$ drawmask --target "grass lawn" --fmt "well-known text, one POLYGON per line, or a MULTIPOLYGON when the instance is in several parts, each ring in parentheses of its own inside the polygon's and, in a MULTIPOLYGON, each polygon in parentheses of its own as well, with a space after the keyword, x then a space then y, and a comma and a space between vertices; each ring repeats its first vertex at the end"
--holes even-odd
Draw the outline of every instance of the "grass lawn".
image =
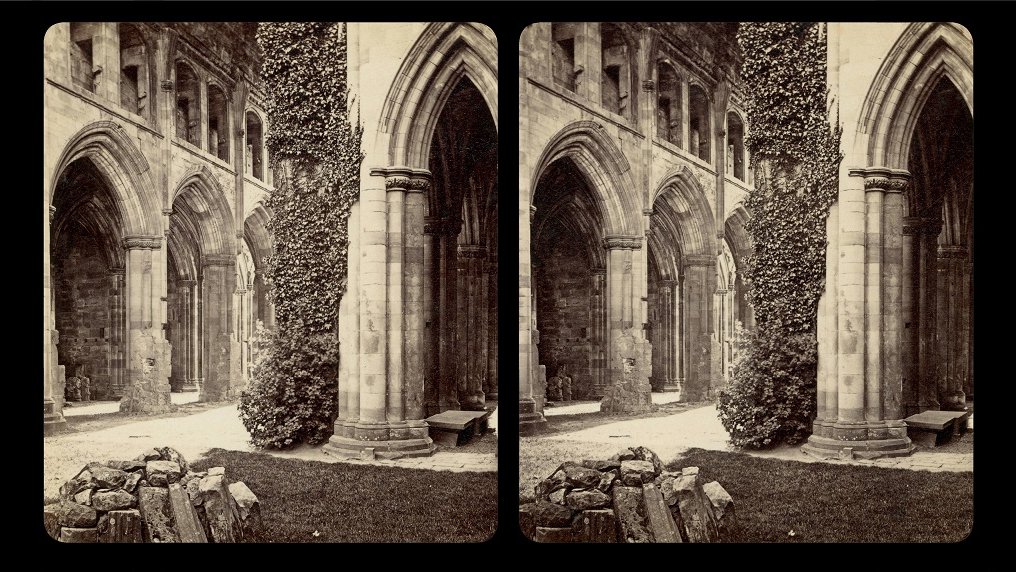
POLYGON ((283 459, 264 454, 229 451, 214 449, 204 458, 192 464, 195 471, 223 465, 228 482, 243 481, 258 496, 269 542, 483 542, 493 535, 497 526, 497 474, 441 471, 283 459))
POLYGON ((737 517, 742 528, 744 542, 956 542, 964 539, 971 529, 973 521, 973 473, 931 472, 873 467, 808 463, 758 458, 744 454, 690 449, 685 456, 667 466, 671 470, 689 466, 698 466, 705 481, 718 480, 734 499, 737 517))

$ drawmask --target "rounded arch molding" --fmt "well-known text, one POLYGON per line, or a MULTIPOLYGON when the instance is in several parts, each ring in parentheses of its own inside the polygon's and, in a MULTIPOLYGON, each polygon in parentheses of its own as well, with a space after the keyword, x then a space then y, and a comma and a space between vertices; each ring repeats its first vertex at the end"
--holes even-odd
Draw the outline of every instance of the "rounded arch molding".
POLYGON ((110 121, 99 121, 87 125, 69 139, 55 165, 49 181, 48 202, 52 204, 59 178, 70 164, 81 158, 90 159, 108 183, 123 217, 125 236, 155 236, 161 234, 161 202, 156 194, 148 162, 120 124, 110 121))

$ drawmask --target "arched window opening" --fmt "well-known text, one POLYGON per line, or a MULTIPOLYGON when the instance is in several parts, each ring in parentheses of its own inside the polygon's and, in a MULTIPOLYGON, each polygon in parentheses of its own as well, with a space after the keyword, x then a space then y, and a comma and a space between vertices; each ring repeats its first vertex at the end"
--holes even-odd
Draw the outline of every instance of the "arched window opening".
POLYGON ((255 113, 248 111, 246 114, 246 145, 247 149, 245 165, 247 173, 259 180, 264 180, 263 161, 263 134, 261 121, 255 113))
POLYGON ((552 73, 555 84, 571 91, 576 91, 576 76, 578 71, 575 65, 575 45, 576 23, 552 23, 552 73))
POLYGON ((627 117, 630 106, 630 67, 628 57, 628 47, 619 28, 610 24, 601 24, 601 103, 607 110, 627 117))
POLYGON ((228 103, 222 90, 217 85, 210 85, 208 89, 208 104, 209 108, 208 119, 208 151, 225 162, 229 160, 228 103))
POLYGON ((681 85, 680 80, 670 65, 662 61, 657 66, 658 85, 657 90, 658 95, 657 116, 657 137, 679 146, 682 144, 681 137, 681 85))
POLYGON ((95 76, 97 72, 93 64, 93 38, 96 34, 97 28, 95 23, 70 23, 70 43, 71 77, 73 85, 95 93, 95 76))
POLYGON ((708 99, 703 89, 696 85, 692 85, 689 91, 690 135, 690 145, 689 150, 701 159, 708 162, 710 158, 710 148, 708 99))
POLYGON ((200 146, 200 106, 198 80, 192 69, 186 63, 178 62, 176 66, 176 93, 177 97, 176 112, 176 136, 187 141, 196 146, 200 146))
POLYGON ((729 112, 727 116, 727 155, 726 170, 736 178, 743 181, 745 179, 744 172, 744 148, 743 144, 744 130, 743 124, 739 117, 734 112, 729 112))
POLYGON ((149 82, 145 45, 138 29, 131 25, 120 24, 118 27, 120 58, 120 103, 123 108, 132 113, 145 116, 147 110, 148 80, 149 82))

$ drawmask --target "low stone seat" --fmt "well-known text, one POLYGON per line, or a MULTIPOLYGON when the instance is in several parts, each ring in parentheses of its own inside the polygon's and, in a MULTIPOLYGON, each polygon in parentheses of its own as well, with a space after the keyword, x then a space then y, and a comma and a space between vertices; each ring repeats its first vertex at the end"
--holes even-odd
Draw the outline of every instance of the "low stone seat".
POLYGON ((955 435, 961 435, 967 431, 967 421, 970 416, 970 411, 935 411, 929 410, 911 416, 903 420, 907 426, 908 437, 914 442, 930 447, 947 442, 955 435))
POLYGON ((488 421, 491 411, 465 411, 449 410, 432 416, 426 419, 430 428, 429 433, 434 442, 448 446, 455 447, 470 440, 475 436, 482 435, 488 427, 488 421))

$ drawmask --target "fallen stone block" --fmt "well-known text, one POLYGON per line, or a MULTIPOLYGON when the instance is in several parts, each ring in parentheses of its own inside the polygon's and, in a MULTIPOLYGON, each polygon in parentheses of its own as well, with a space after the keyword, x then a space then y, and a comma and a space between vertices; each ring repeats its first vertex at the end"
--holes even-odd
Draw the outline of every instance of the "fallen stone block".
POLYGON ((572 527, 573 535, 573 541, 578 542, 601 543, 616 543, 618 539, 618 524, 613 509, 584 510, 574 518, 572 527))
POLYGON ((216 543, 229 543, 238 542, 240 531, 237 512, 234 501, 229 493, 222 475, 209 475, 201 479, 199 489, 206 518, 211 531, 211 540, 216 543))
POLYGON ((49 510, 57 513, 59 526, 75 528, 90 528, 95 526, 97 521, 98 516, 96 512, 93 508, 68 501, 62 501, 44 507, 44 511, 49 510))
POLYGON ((224 476, 225 471, 224 467, 212 467, 207 470, 207 476, 211 476, 220 475, 224 476))
POLYGON ((574 510, 585 510, 605 508, 611 506, 611 497, 597 489, 590 489, 586 490, 571 490, 564 499, 567 506, 574 510))
POLYGON ((657 454, 653 451, 643 446, 639 446, 630 449, 635 456, 635 460, 652 462, 656 475, 663 471, 663 463, 657 454))
POLYGON ((611 488, 619 476, 619 468, 606 472, 602 472, 600 481, 597 486, 597 489, 605 493, 609 493, 611 488))
POLYGON ((107 461, 106 465, 107 467, 123 471, 129 473, 143 470, 146 466, 146 462, 135 459, 127 461, 123 460, 113 460, 107 461))
POLYGON ((548 497, 549 501, 561 505, 565 504, 565 496, 567 489, 558 489, 549 494, 548 497))
POLYGON ((108 467, 101 465, 90 468, 91 479, 97 486, 97 488, 115 489, 122 488, 125 483, 127 477, 127 473, 121 470, 108 467))
POLYGON ((519 506, 519 525, 523 534, 527 539, 534 540, 535 538, 535 527, 536 529, 535 515, 533 511, 534 503, 527 503, 519 506))
POLYGON ((644 483, 651 482, 655 479, 657 473, 651 461, 645 461, 633 460, 631 461, 622 461, 620 470, 622 483, 627 486, 640 486, 644 483))
POLYGON ((696 473, 683 475, 674 479, 673 488, 678 500, 678 504, 683 522, 685 535, 691 543, 704 543, 713 542, 719 539, 711 504, 703 492, 696 473))
POLYGON ((171 447, 163 447, 157 449, 161 460, 166 461, 173 462, 180 466, 181 474, 188 472, 188 464, 183 455, 171 447))
POLYGON ((725 489, 715 480, 702 486, 703 491, 711 503, 720 541, 727 542, 736 542, 739 536, 739 532, 733 499, 725 489))
POLYGON ((581 465, 587 468, 602 472, 609 471, 620 468, 620 460, 582 460, 581 465))
POLYGON ((161 459, 161 455, 159 451, 153 448, 143 452, 136 457, 135 460, 146 462, 159 460, 161 459))
POLYGON ((571 528, 562 528, 536 527, 535 532, 535 541, 541 543, 567 543, 574 542, 573 534, 571 528))
POLYGON ((128 492, 134 493, 138 485, 142 479, 142 471, 128 473, 123 489, 128 492))
POLYGON ((168 485, 169 502, 178 538, 182 543, 208 543, 203 526, 187 494, 177 482, 168 485))
POLYGON ((682 543, 682 538, 669 509, 660 491, 655 484, 650 483, 643 485, 643 493, 648 523, 653 535, 654 543, 682 543))
POLYGON ((265 538, 265 530, 258 499, 251 489, 241 481, 229 484, 228 489, 235 502, 240 517, 241 529, 245 540, 257 542, 265 538))
POLYGON ((599 483, 601 476, 600 472, 596 470, 587 468, 579 464, 572 462, 566 462, 560 466, 559 471, 565 471, 566 483, 574 488, 585 488, 594 487, 599 483))
POLYGON ((629 448, 625 448, 620 450, 612 456, 610 458, 611 461, 616 461, 637 460, 634 452, 629 448))
POLYGON ((168 490, 160 487, 139 487, 138 503, 143 526, 143 538, 147 542, 175 543, 179 540, 172 526, 171 510, 169 506, 169 499, 168 490))
POLYGON ((88 506, 91 506, 91 501, 94 489, 86 488, 74 495, 73 500, 75 503, 88 506))
POLYGON ((100 519, 98 527, 98 542, 105 543, 143 543, 142 520, 139 509, 130 510, 118 510, 110 511, 100 519))
POLYGON ((145 467, 146 477, 151 486, 160 486, 164 487, 171 483, 178 482, 183 473, 181 466, 177 462, 160 460, 158 461, 149 461, 145 467))
POLYGON ((613 490, 613 507, 615 515, 618 521, 621 541, 631 543, 647 543, 652 542, 652 535, 649 529, 644 504, 643 492, 641 487, 615 486, 613 490))
POLYGON ((97 543, 97 529, 93 527, 89 528, 83 528, 63 527, 60 533, 60 542, 69 543, 97 543))
POLYGON ((534 517, 535 525, 545 527, 561 527, 570 526, 573 514, 572 510, 559 504, 540 500, 533 504, 531 511, 534 517))
POLYGON ((111 511, 132 508, 136 506, 136 498, 131 494, 123 490, 112 490, 114 491, 98 492, 92 495, 92 507, 98 511, 111 511))
POLYGON ((59 541, 61 526, 59 522, 60 517, 56 508, 56 504, 53 504, 44 506, 44 526, 49 536, 59 541))

